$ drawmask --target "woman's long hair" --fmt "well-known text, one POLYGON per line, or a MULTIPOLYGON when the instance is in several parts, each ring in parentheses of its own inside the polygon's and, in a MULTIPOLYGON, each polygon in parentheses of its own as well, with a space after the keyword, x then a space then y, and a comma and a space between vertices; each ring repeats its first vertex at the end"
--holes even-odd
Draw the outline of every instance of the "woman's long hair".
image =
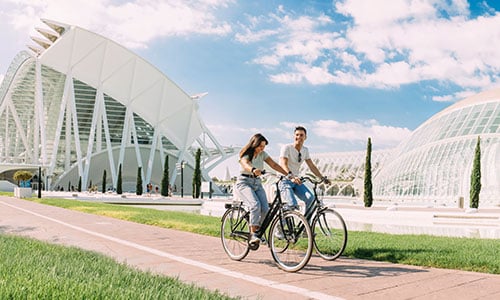
POLYGON ((253 135, 248 143, 240 150, 239 154, 239 158, 241 158, 246 155, 248 155, 250 161, 252 160, 255 152, 255 148, 257 148, 264 141, 267 146, 268 142, 268 141, 262 134, 258 133, 254 135, 253 135))

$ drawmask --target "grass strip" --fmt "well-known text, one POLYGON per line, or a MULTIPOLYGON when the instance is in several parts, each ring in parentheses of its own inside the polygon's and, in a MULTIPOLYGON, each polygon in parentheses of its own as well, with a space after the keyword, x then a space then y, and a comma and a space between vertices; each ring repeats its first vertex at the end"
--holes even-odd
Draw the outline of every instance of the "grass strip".
POLYGON ((49 244, 32 239, 0 234, 0 289, 0 299, 232 299, 224 295, 191 285, 183 283, 176 279, 136 270, 100 254, 75 248, 49 244))

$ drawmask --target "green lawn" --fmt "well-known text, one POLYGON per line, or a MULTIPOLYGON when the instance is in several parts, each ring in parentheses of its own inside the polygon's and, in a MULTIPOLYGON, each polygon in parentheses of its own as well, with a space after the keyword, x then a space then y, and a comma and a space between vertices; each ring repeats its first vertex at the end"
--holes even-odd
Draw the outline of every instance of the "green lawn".
POLYGON ((218 293, 183 283, 176 279, 139 271, 99 254, 72 247, 65 247, 41 242, 36 240, 0 234, 0 299, 180 299, 231 299, 218 293))

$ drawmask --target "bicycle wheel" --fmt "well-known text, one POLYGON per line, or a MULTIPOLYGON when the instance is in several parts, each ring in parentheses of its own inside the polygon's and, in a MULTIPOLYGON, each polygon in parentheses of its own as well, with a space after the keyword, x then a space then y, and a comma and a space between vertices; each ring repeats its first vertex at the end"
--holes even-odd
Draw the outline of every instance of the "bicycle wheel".
POLYGON ((325 209, 320 211, 314 219, 312 228, 314 237, 314 246, 317 252, 323 259, 331 261, 337 259, 343 252, 347 243, 347 230, 345 222, 339 213, 331 209, 325 209))
POLYGON ((307 221, 303 215, 295 211, 289 211, 284 213, 283 218, 278 217, 274 219, 270 227, 269 236, 269 243, 273 258, 279 267, 284 270, 290 272, 296 272, 303 268, 308 262, 311 256, 313 247, 313 238, 311 229, 307 221))
POLYGON ((221 239, 224 250, 231 259, 239 261, 246 257, 249 251, 248 239, 249 233, 249 229, 246 211, 240 207, 232 207, 226 211, 221 220, 221 239))

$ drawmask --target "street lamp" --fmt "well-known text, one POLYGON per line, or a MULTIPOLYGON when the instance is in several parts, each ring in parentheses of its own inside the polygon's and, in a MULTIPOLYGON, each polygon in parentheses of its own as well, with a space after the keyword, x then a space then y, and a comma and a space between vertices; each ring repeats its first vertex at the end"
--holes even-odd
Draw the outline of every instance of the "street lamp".
POLYGON ((183 171, 185 163, 184 161, 181 161, 181 199, 183 196, 183 183, 184 185, 183 180, 183 171))

